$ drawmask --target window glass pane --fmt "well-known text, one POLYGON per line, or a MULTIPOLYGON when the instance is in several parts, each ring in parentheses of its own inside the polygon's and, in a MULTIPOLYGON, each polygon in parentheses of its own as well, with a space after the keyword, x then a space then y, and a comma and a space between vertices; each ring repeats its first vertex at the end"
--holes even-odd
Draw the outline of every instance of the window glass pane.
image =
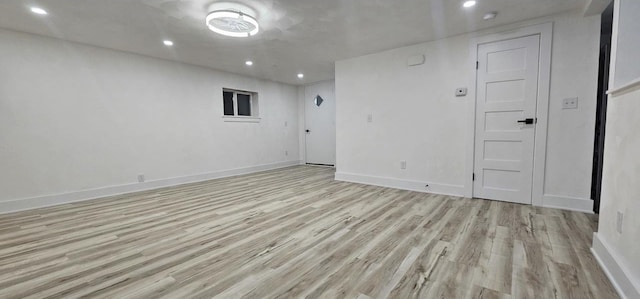
POLYGON ((232 116, 234 115, 233 96, 233 92, 223 91, 223 97, 224 111, 224 115, 228 115, 232 116))
POLYGON ((241 116, 251 116, 251 96, 246 94, 237 94, 238 115, 241 116))

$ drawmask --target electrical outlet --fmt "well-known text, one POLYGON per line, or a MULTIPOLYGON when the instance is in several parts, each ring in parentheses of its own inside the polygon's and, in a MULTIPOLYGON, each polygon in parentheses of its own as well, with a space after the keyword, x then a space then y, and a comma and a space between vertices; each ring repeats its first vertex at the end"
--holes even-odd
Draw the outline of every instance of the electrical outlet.
POLYGON ((373 117, 372 114, 368 114, 367 117, 367 122, 371 123, 373 121, 373 117))
POLYGON ((145 182, 145 178, 144 174, 140 174, 139 176, 138 174, 138 182, 141 183, 145 182))
POLYGON ((617 216, 616 229, 619 234, 622 234, 623 230, 623 221, 624 215, 623 213, 618 211, 617 214, 617 216))
POLYGON ((563 109, 577 109, 578 107, 578 98, 576 97, 572 98, 567 98, 563 100, 563 109))
POLYGON ((400 169, 404 169, 403 170, 407 168, 407 162, 405 161, 401 161, 400 164, 400 169))

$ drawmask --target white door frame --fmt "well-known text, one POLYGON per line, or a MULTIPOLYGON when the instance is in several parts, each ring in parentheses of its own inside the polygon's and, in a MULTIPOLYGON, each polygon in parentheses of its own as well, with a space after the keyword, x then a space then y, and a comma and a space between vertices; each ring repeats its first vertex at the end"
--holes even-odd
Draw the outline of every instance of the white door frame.
MULTIPOLYGON (((553 24, 550 22, 542 24, 519 28, 514 30, 472 38, 470 44, 470 55, 472 64, 475 69, 478 58, 478 48, 480 44, 488 43, 535 35, 540 35, 540 49, 538 83, 538 94, 536 112, 537 121, 535 134, 532 191, 532 206, 543 206, 543 201, 546 159, 548 116, 550 93, 550 82, 553 24)), ((474 71, 473 85, 469 90, 469 95, 473 102, 467 113, 469 122, 467 129, 468 141, 466 156, 466 172, 468 176, 465 182, 465 197, 473 197, 473 181, 475 146, 476 103, 477 99, 477 75, 474 71)))
MULTIPOLYGON (((322 84, 330 84, 332 88, 334 111, 334 127, 335 125, 335 119, 337 111, 337 100, 335 84, 335 80, 325 80, 311 83, 298 87, 298 111, 300 127, 299 139, 300 163, 302 165, 324 165, 329 166, 329 164, 307 164, 309 161, 307 143, 308 134, 306 133, 306 129, 308 129, 308 123, 307 107, 309 99, 306 98, 307 88, 322 84)), ((336 156, 334 151, 334 159, 332 167, 336 168, 337 162, 336 156)), ((335 140, 337 131, 333 135, 335 140)), ((326 94, 324 98, 328 98, 326 94)), ((322 94, 315 94, 322 96, 322 94)), ((336 148, 333 149, 335 152, 336 148)))

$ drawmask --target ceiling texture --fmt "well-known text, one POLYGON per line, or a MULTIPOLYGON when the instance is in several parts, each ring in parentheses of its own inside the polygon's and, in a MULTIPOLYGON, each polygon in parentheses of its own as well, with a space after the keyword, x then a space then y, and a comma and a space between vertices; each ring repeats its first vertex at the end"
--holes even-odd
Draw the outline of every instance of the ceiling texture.
POLYGON ((477 5, 468 9, 462 8, 462 1, 452 0, 236 0, 254 10, 261 27, 260 33, 250 38, 234 38, 217 35, 206 28, 204 20, 212 4, 220 2, 212 0, 1 0, 0 5, 0 28, 54 37, 77 42, 197 65, 248 76, 297 85, 334 78, 334 62, 340 60, 520 21, 585 8, 589 0, 477 0, 477 5), (39 16, 28 11, 31 6, 42 7, 48 11, 48 16, 39 16), (491 11, 499 11, 498 17, 490 21, 482 20, 483 15, 491 11), (166 39, 174 41, 174 47, 167 47, 161 42, 166 39), (249 68, 243 63, 251 59, 255 64, 249 68), (302 81, 295 76, 301 72, 306 75, 302 81))

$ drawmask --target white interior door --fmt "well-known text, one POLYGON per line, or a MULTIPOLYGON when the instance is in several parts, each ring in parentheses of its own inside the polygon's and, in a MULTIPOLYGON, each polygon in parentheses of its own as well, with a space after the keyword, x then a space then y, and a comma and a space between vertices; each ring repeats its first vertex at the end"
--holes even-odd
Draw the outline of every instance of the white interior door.
POLYGON ((520 203, 531 204, 532 193, 533 164, 540 44, 540 35, 535 35, 479 45, 478 52, 475 149, 473 197, 520 203))
POLYGON ((335 106, 335 89, 333 81, 328 81, 305 87, 305 108, 306 136, 305 140, 306 152, 306 163, 310 164, 335 165, 336 153, 336 136, 335 117, 336 113, 335 106))

